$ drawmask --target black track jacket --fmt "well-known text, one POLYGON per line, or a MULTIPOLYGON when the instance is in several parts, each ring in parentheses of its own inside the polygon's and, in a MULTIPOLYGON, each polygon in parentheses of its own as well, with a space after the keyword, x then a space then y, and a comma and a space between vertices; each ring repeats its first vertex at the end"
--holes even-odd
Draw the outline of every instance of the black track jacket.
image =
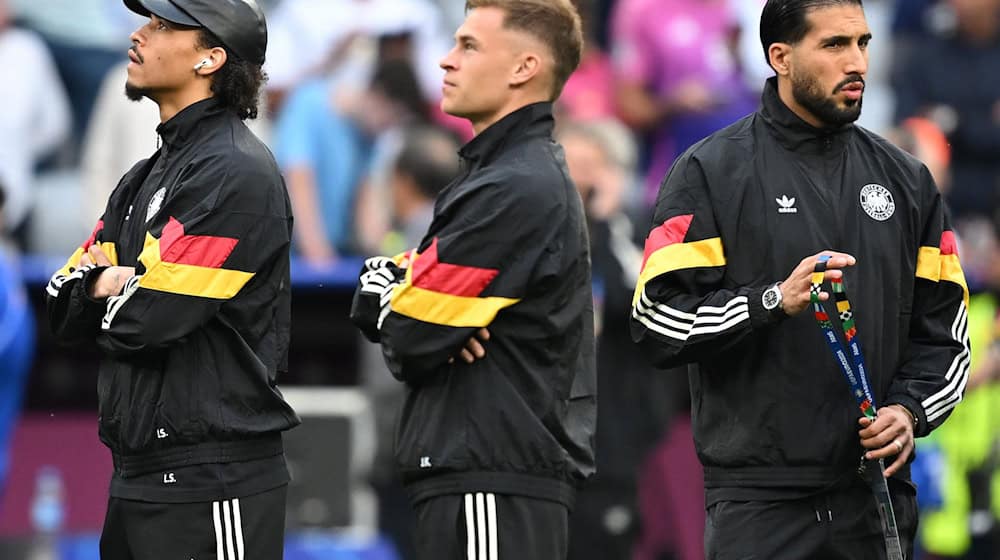
MULTIPOLYGON (((968 293, 945 208, 928 172, 919 162, 871 132, 852 124, 835 130, 818 130, 803 122, 782 103, 772 78, 765 88, 761 109, 689 149, 673 166, 661 188, 632 308, 631 333, 645 354, 661 367, 690 362, 694 431, 697 451, 705 469, 706 487, 785 487, 812 488, 829 485, 857 467, 862 453, 858 435, 860 411, 810 309, 784 320, 770 318, 761 304, 763 290, 786 277, 803 258, 830 248, 856 256, 857 264, 846 269, 844 278, 877 406, 900 403, 917 415, 916 435, 925 435, 942 423, 962 397, 968 375, 969 355, 966 327, 968 293)), ((827 313, 836 318, 836 308, 828 301, 827 313)))
POLYGON ((491 492, 539 497, 571 505, 575 487, 594 472, 593 440, 596 418, 596 391, 593 311, 587 226, 580 198, 566 170, 562 149, 552 140, 553 120, 551 103, 538 103, 519 109, 486 129, 462 149, 463 173, 437 197, 433 222, 418 249, 398 259, 393 281, 374 290, 363 273, 351 316, 371 341, 380 341, 391 372, 407 384, 408 392, 397 429, 396 458, 412 502, 438 495, 471 492, 491 492), (491 331, 485 358, 468 365, 458 357, 461 347, 482 326, 491 331))
POLYGON ((152 157, 137 164, 121 180, 93 234, 53 276, 47 288, 49 317, 54 333, 62 342, 96 344, 103 354, 99 374, 100 438, 114 453, 116 476, 127 478, 145 473, 192 465, 260 459, 282 454, 280 432, 298 424, 298 419, 275 386, 276 374, 286 368, 290 317, 289 253, 292 219, 286 188, 269 151, 235 115, 210 98, 187 107, 157 129, 164 143, 152 157), (136 267, 136 276, 127 282, 121 295, 99 301, 88 298, 87 287, 96 277, 99 267, 74 268, 89 245, 98 243, 114 264, 136 267))

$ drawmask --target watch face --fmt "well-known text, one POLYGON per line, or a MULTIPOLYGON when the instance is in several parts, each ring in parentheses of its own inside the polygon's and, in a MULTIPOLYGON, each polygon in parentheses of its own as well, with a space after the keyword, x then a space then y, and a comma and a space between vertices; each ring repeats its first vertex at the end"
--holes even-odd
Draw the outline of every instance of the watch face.
POLYGON ((779 301, 779 297, 778 293, 777 288, 773 287, 768 289, 763 293, 762 302, 765 309, 770 310, 774 309, 778 305, 779 301))

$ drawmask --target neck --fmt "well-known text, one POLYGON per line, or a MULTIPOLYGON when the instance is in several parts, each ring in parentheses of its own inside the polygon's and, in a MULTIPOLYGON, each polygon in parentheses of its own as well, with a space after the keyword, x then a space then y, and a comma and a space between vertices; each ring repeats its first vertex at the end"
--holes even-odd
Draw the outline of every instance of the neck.
POLYGON ((974 44, 987 44, 991 42, 996 38, 1000 24, 1000 14, 994 13, 981 14, 981 17, 970 17, 964 18, 959 25, 963 35, 974 44))
POLYGON ((814 115, 803 107, 795 100, 792 83, 789 79, 783 79, 779 76, 777 83, 778 94, 780 99, 791 111, 808 124, 816 128, 824 128, 825 124, 814 115))
POLYGON ((500 109, 487 115, 468 118, 473 126, 474 134, 477 136, 485 130, 508 115, 526 106, 536 103, 550 101, 547 95, 535 94, 533 95, 521 95, 514 97, 500 109))
POLYGON ((157 96, 154 100, 159 105, 160 117, 161 123, 165 123, 175 116, 180 111, 193 104, 213 96, 206 81, 205 87, 194 87, 184 90, 165 94, 157 96))

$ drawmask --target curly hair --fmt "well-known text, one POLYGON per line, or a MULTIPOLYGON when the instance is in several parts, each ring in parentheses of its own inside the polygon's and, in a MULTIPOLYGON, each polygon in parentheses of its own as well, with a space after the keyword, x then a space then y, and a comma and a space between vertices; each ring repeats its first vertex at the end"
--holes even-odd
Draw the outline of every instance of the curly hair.
POLYGON ((268 78, 261 65, 250 63, 225 46, 219 38, 205 28, 200 28, 198 44, 200 48, 207 49, 218 47, 225 48, 227 55, 227 62, 212 75, 211 89, 213 96, 225 106, 232 110, 243 120, 257 118, 261 90, 268 78))

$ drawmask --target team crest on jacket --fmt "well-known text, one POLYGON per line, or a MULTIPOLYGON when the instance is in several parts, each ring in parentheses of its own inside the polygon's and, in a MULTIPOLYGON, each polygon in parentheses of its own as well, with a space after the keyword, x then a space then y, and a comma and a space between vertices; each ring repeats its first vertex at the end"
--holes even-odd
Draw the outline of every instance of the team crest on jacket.
POLYGON ((894 214, 895 208, 894 200, 891 193, 884 186, 877 184, 868 184, 861 189, 860 198, 861 205, 865 212, 872 218, 878 221, 884 221, 890 218, 894 214))
POLYGON ((147 223, 160 209, 166 193, 166 187, 162 187, 154 193, 147 208, 146 219, 147 223))

